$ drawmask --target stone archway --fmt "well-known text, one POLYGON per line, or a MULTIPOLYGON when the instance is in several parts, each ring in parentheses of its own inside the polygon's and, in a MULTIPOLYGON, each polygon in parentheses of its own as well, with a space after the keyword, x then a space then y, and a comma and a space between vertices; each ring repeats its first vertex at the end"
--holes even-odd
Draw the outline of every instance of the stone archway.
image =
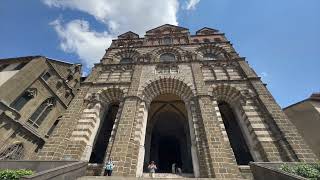
POLYGON ((181 80, 169 77, 171 78, 161 78, 151 82, 142 88, 141 96, 144 101, 146 109, 144 115, 142 124, 143 130, 142 129, 143 134, 140 143, 141 148, 139 154, 137 172, 137 176, 142 176, 143 168, 152 160, 149 158, 155 158, 160 167, 159 172, 171 172, 171 166, 174 161, 181 167, 184 172, 194 174, 192 175, 199 178, 199 165, 197 147, 195 139, 195 125, 190 116, 191 112, 189 103, 195 93, 195 90, 181 80), (168 147, 166 148, 158 147, 164 142, 168 142, 168 147), (180 129, 175 132, 173 132, 173 129, 180 129), (158 153, 160 149, 162 153, 158 153), (158 159, 162 157, 162 161, 158 159))
POLYGON ((107 154, 107 149, 111 142, 112 138, 114 135, 113 128, 116 124, 116 117, 118 113, 120 104, 123 100, 124 92, 120 88, 112 87, 103 89, 98 92, 89 94, 86 96, 85 101, 87 104, 85 109, 84 109, 76 129, 72 134, 72 140, 77 141, 83 141, 86 145, 86 146, 82 154, 81 160, 85 161, 89 161, 91 163, 95 163, 102 164, 104 161, 107 154))
POLYGON ((175 95, 171 94, 162 94, 155 98, 152 102, 149 109, 149 115, 147 128, 146 133, 145 151, 146 151, 144 160, 145 166, 144 171, 147 172, 146 165, 151 161, 155 161, 158 165, 158 173, 171 173, 172 171, 171 167, 174 162, 177 167, 181 168, 184 173, 193 173, 192 161, 191 152, 191 143, 190 132, 187 118, 187 113, 184 102, 180 98, 175 95))
POLYGON ((209 90, 210 95, 213 97, 213 102, 215 110, 218 115, 218 119, 223 132, 224 138, 228 140, 238 165, 247 165, 251 161, 259 161, 262 159, 260 150, 257 143, 256 136, 254 136, 249 132, 250 127, 250 123, 248 118, 243 108, 246 104, 250 93, 248 90, 243 90, 247 93, 247 97, 241 93, 241 89, 234 87, 231 85, 219 84, 221 85, 212 86, 209 90))

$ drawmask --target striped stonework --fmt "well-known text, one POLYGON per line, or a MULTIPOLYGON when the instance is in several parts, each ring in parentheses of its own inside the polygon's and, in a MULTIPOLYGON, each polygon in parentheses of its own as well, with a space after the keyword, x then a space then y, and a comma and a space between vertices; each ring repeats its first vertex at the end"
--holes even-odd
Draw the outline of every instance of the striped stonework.
MULTIPOLYGON (((95 64, 89 76, 83 81, 57 126, 40 151, 36 155, 39 160, 80 160, 89 161, 95 141, 106 134, 99 134, 99 128, 105 120, 110 107, 118 108, 118 112, 112 111, 112 122, 114 122, 106 150, 95 148, 94 152, 105 154, 103 164, 111 157, 115 165, 113 172, 115 176, 141 177, 150 160, 155 159, 160 162, 159 147, 151 144, 160 142, 160 138, 171 137, 174 142, 179 142, 180 147, 188 150, 181 153, 181 158, 189 159, 181 162, 191 176, 205 178, 241 178, 241 172, 237 163, 241 164, 239 158, 244 149, 248 157, 245 162, 245 166, 250 161, 295 161, 312 162, 317 161, 315 156, 276 102, 264 84, 245 59, 238 54, 224 35, 215 29, 204 28, 191 35, 187 28, 170 25, 165 25, 146 31, 146 36, 142 37, 132 32, 125 33, 114 40, 99 63, 95 64), (239 141, 243 147, 234 150, 233 135, 228 128, 233 128, 242 135, 239 141), (156 125, 162 120, 169 127, 177 129, 177 133, 171 129, 167 129, 165 124, 156 125), (155 115, 156 112, 164 114, 168 116, 155 115), (231 125, 233 117, 237 124, 231 125), (228 116, 231 110, 234 116, 228 116), (156 141, 152 136, 160 137, 156 141), (177 118, 169 114, 177 114, 177 118), (180 134, 187 134, 185 138, 180 134), (154 127, 159 128, 154 131, 154 127)), ((103 174, 102 163, 95 168, 96 174, 103 174)), ((168 146, 170 151, 180 151, 168 146)), ((12 136, 6 132, 3 137, 12 136)))

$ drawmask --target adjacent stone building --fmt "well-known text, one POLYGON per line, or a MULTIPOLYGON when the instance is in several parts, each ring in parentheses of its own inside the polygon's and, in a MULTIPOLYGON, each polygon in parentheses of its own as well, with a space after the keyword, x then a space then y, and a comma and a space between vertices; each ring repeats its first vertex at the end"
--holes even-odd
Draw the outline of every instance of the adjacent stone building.
POLYGON ((319 159, 320 157, 320 136, 319 132, 320 122, 320 93, 314 93, 308 98, 304 100, 291 105, 283 109, 285 113, 296 127, 306 142, 317 156, 319 159))
POLYGON ((0 160, 5 159, 35 159, 38 151, 47 141, 55 127, 59 124, 63 113, 67 108, 69 104, 74 97, 80 85, 80 79, 81 65, 68 63, 39 56, 24 57, 5 59, 0 59, 0 151, 0 160))
MULTIPOLYGON (((166 24, 150 30, 142 37, 130 31, 119 36, 112 43, 99 63, 94 66, 91 73, 84 81, 51 135, 37 155, 38 160, 81 160, 90 162, 89 169, 97 174, 102 172, 102 164, 111 157, 115 164, 114 174, 121 176, 140 176, 147 170, 147 166, 150 161, 155 161, 158 166, 158 172, 162 173, 171 172, 171 166, 174 162, 181 168, 183 172, 196 177, 236 178, 241 177, 242 167, 247 166, 250 161, 295 161, 312 162, 316 160, 316 156, 305 143, 295 127, 289 120, 255 72, 249 66, 245 59, 239 56, 223 33, 211 28, 202 28, 193 35, 185 28, 166 24)), ((9 107, 11 114, 17 113, 9 107)), ((14 98, 10 101, 6 99, 8 105, 14 98)))

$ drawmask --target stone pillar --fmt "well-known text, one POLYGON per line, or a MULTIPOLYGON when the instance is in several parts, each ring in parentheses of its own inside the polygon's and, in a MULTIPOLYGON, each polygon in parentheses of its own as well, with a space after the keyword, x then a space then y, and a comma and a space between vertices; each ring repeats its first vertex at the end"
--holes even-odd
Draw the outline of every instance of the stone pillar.
POLYGON ((244 121, 248 128, 250 132, 250 136, 253 137, 253 142, 252 146, 254 149, 256 156, 256 158, 258 153, 260 154, 261 158, 255 159, 255 161, 283 161, 281 154, 281 150, 276 145, 277 141, 272 133, 272 132, 268 124, 265 120, 264 114, 260 111, 259 107, 255 105, 253 100, 250 99, 246 101, 248 102, 242 103, 242 109, 238 113, 240 116, 244 121))
POLYGON ((277 128, 274 131, 280 132, 279 137, 281 141, 287 141, 284 143, 282 143, 282 148, 287 151, 288 158, 294 161, 296 160, 304 162, 313 162, 317 161, 317 157, 315 155, 304 141, 300 134, 298 132, 296 128, 284 113, 281 108, 276 102, 261 80, 251 80, 251 83, 258 95, 258 100, 262 106, 266 111, 269 115, 270 118, 269 123, 273 123, 273 128, 277 128))
POLYGON ((141 77, 142 67, 141 65, 135 65, 130 87, 127 95, 125 98, 121 115, 117 129, 117 132, 115 136, 114 143, 113 147, 110 153, 110 157, 115 161, 116 165, 114 171, 114 175, 127 176, 138 176, 138 168, 141 168, 141 164, 138 164, 139 155, 141 158, 141 138, 137 138, 139 133, 143 132, 142 127, 143 118, 147 117, 141 117, 141 113, 143 114, 145 104, 137 97, 137 95, 141 77))
POLYGON ((123 108, 119 123, 117 128, 118 128, 114 141, 114 144, 110 154, 111 159, 112 158, 116 165, 114 170, 114 174, 120 176, 136 176, 137 168, 137 162, 139 151, 139 143, 134 140, 135 117, 138 110, 138 106, 139 100, 135 97, 127 97, 124 102, 123 108))
POLYGON ((108 109, 107 105, 104 106, 104 103, 98 102, 93 106, 95 107, 91 108, 88 108, 84 110, 82 115, 75 130, 72 134, 71 141, 83 141, 86 145, 83 153, 81 157, 82 162, 83 161, 89 161, 92 151, 94 145, 94 141, 97 135, 98 135, 98 131, 101 123, 102 123, 102 119, 104 114, 104 110, 108 109))
POLYGON ((209 164, 206 165, 211 167, 214 174, 209 174, 209 177, 222 178, 240 178, 240 174, 233 152, 229 142, 224 140, 221 128, 220 128, 218 120, 214 112, 214 107, 211 98, 208 96, 199 96, 198 98, 199 106, 201 111, 201 115, 203 123, 203 131, 206 138, 209 152, 209 164))
POLYGON ((313 162, 318 160, 315 155, 304 141, 298 132, 296 128, 287 117, 282 110, 268 90, 254 71, 249 67, 248 63, 243 60, 239 60, 238 62, 241 68, 242 72, 248 80, 257 95, 257 103, 267 116, 267 122, 275 134, 276 140, 281 149, 279 150, 282 151, 286 154, 288 160, 293 161, 313 162))
POLYGON ((135 141, 139 142, 139 151, 137 163, 137 170, 136 175, 137 177, 141 177, 143 174, 144 161, 145 153, 145 146, 146 130, 148 115, 148 110, 145 104, 145 102, 141 102, 140 105, 138 116, 139 123, 138 121, 135 134, 135 141))
POLYGON ((195 129, 198 128, 197 122, 197 118, 193 118, 191 110, 191 103, 189 102, 188 101, 185 105, 187 111, 188 117, 188 122, 190 134, 191 152, 192 161, 194 176, 197 178, 201 176, 200 171, 200 166, 199 162, 198 153, 197 153, 200 148, 198 143, 196 133, 198 136, 199 132, 198 134, 195 129))

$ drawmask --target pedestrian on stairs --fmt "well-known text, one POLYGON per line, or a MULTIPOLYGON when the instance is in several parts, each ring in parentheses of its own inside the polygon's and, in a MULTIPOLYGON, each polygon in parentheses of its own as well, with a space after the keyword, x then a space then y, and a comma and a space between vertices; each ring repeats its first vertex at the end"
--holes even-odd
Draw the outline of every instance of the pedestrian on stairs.
POLYGON ((105 168, 106 171, 108 176, 111 176, 112 174, 112 170, 113 172, 114 165, 111 158, 107 161, 105 168))
POLYGON ((157 169, 157 167, 154 161, 150 161, 152 162, 148 165, 149 173, 150 177, 153 178, 155 177, 155 172, 157 169))

